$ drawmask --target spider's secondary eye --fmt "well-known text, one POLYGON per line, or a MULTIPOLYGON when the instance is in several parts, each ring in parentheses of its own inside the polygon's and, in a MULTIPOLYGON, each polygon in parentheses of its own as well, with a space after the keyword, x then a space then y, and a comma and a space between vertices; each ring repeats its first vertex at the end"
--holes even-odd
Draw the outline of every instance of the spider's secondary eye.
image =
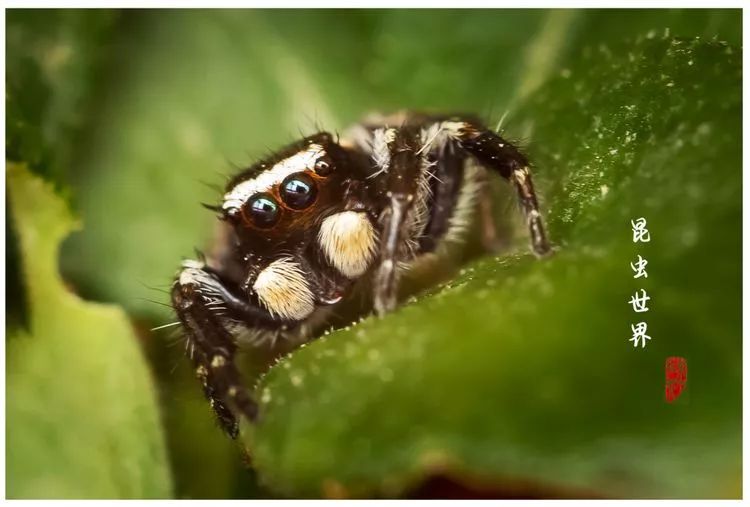
POLYGON ((251 199, 249 206, 250 215, 255 225, 264 228, 269 228, 275 224, 279 217, 279 207, 272 197, 264 194, 260 194, 251 199))
POLYGON ((315 199, 317 191, 314 181, 311 177, 303 173, 297 173, 289 176, 283 181, 280 187, 280 193, 286 205, 293 209, 301 210, 311 205, 315 199))
POLYGON ((315 164, 314 169, 316 173, 321 176, 327 176, 332 173, 333 169, 332 165, 327 159, 321 158, 316 161, 315 164))

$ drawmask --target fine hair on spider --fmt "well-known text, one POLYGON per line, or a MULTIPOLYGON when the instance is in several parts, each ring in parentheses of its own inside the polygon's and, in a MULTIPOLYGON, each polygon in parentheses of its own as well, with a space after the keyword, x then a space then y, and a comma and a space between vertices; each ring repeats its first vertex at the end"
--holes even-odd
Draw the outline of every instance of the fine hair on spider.
POLYGON ((310 339, 328 323, 335 310, 355 293, 362 280, 371 283, 374 313, 381 316, 396 308, 401 271, 427 255, 440 255, 442 244, 461 241, 488 175, 497 174, 514 188, 534 255, 544 256, 550 251, 528 160, 520 149, 471 115, 435 115, 404 111, 388 116, 372 115, 336 136, 322 130, 274 151, 229 179, 220 202, 203 204, 217 214, 218 233, 211 248, 194 260, 185 260, 171 287, 171 301, 186 340, 186 349, 205 394, 223 430, 234 439, 238 434, 240 417, 253 421, 258 417, 258 406, 237 368, 236 357, 241 347, 271 347, 282 342, 290 347, 310 339))

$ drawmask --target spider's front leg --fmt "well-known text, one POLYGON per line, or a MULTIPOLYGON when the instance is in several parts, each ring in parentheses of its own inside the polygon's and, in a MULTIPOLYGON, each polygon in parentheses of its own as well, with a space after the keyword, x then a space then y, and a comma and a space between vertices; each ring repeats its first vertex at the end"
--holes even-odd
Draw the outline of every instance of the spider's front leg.
POLYGON ((442 122, 442 128, 448 131, 451 136, 461 148, 477 159, 482 165, 496 172, 513 184, 526 219, 530 235, 532 249, 539 257, 549 253, 551 249, 547 239, 530 171, 530 164, 527 158, 512 144, 478 122, 470 119, 457 119, 442 122))
POLYGON ((415 129, 388 129, 387 134, 388 139, 389 163, 387 167, 386 194, 387 203, 380 217, 380 251, 379 262, 374 281, 374 306, 377 313, 382 315, 395 308, 397 299, 398 279, 398 262, 406 252, 409 224, 413 220, 414 202, 418 192, 420 166, 419 143, 419 135, 415 129))
POLYGON ((202 263, 190 261, 183 264, 183 268, 173 286, 171 295, 174 308, 186 334, 186 350, 195 365, 197 378, 202 382, 204 393, 215 413, 220 426, 232 438, 236 438, 239 430, 238 416, 243 415, 253 421, 257 415, 257 406, 242 382, 241 376, 235 364, 237 346, 227 325, 229 321, 227 314, 245 310, 245 303, 233 296, 217 275, 206 270, 202 263))

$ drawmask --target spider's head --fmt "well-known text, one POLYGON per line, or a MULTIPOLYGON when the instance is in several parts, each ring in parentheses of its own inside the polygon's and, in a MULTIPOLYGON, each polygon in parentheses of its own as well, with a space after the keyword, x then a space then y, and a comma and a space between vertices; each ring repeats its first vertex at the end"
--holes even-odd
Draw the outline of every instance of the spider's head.
POLYGON ((247 264, 248 277, 245 286, 247 291, 255 294, 272 313, 297 320, 310 314, 315 304, 329 304, 340 300, 342 288, 365 273, 374 259, 377 242, 375 223, 377 214, 367 181, 348 152, 334 141, 330 134, 320 133, 293 144, 234 178, 227 187, 222 208, 224 219, 233 225, 240 250, 247 264))

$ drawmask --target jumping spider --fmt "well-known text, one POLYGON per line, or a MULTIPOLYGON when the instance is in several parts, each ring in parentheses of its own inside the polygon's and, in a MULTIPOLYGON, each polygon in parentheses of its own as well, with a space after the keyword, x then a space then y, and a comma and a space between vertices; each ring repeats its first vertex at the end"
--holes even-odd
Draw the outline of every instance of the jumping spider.
POLYGON ((466 205, 476 192, 479 167, 466 162, 472 157, 483 169, 497 172, 515 187, 529 230, 532 249, 540 257, 550 250, 529 171, 529 161, 518 149, 472 117, 400 113, 394 116, 373 118, 348 130, 340 141, 324 131, 294 143, 236 175, 228 182, 222 204, 208 207, 218 212, 223 234, 217 248, 207 258, 184 262, 171 290, 172 304, 185 331, 188 351, 207 398, 225 432, 233 438, 237 437, 239 416, 254 420, 259 411, 234 362, 238 346, 244 342, 274 342, 278 337, 299 342, 306 340, 332 307, 349 294, 356 281, 371 275, 376 313, 381 315, 395 308, 400 266, 433 251, 466 222, 466 205))

